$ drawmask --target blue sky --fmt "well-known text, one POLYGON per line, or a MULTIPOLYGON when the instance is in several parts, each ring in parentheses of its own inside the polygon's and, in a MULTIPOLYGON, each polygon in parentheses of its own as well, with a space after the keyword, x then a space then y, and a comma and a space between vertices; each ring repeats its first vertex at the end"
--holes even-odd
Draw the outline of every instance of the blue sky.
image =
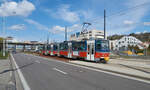
POLYGON ((107 23, 106 22, 107 26, 106 25, 108 35, 119 34, 124 34, 144 32, 149 32, 150 30, 150 1, 148 0, 0 0, 0 33, 2 33, 2 17, 5 17, 6 31, 6 36, 11 36, 18 40, 31 40, 44 41, 46 40, 48 35, 50 36, 50 40, 61 41, 65 40, 64 39, 64 30, 66 25, 68 28, 68 33, 69 35, 76 32, 81 31, 82 23, 85 22, 89 22, 93 24, 88 28, 90 30, 95 29, 99 30, 103 30, 103 13, 104 9, 106 9, 107 23), (118 12, 123 11, 120 13, 118 12))

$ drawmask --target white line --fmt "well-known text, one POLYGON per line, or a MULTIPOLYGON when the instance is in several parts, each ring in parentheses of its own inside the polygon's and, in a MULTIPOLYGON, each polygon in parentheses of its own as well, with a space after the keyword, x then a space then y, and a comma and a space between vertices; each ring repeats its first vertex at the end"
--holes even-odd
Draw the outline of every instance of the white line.
POLYGON ((55 70, 64 74, 68 74, 67 73, 56 68, 53 68, 53 70, 55 70))
POLYGON ((36 60, 36 61, 34 62, 39 63, 41 62, 36 60))
POLYGON ((22 73, 20 69, 19 68, 19 67, 16 62, 12 54, 10 54, 12 58, 12 60, 13 60, 18 73, 23 86, 24 90, 31 90, 29 86, 22 73))

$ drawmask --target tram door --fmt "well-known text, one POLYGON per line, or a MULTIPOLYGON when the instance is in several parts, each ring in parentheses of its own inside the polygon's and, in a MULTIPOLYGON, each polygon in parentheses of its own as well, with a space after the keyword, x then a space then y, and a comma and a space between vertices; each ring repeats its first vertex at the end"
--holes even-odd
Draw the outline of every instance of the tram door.
POLYGON ((60 52, 59 54, 60 50, 60 44, 57 44, 57 55, 60 56, 60 52))
POLYGON ((48 45, 45 45, 45 55, 48 55, 48 45))
POLYGON ((53 46, 55 45, 51 44, 51 54, 49 55, 54 55, 53 52, 54 47, 53 46))
POLYGON ((68 58, 72 58, 72 43, 70 41, 68 44, 68 58))
POLYGON ((89 40, 91 41, 87 41, 87 60, 95 61, 94 60, 95 48, 95 40, 89 40))

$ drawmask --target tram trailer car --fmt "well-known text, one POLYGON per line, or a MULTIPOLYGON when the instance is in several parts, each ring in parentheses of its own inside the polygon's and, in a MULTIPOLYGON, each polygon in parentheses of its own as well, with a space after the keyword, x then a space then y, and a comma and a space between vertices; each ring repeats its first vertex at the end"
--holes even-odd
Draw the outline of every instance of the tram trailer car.
POLYGON ((59 51, 58 46, 59 48, 59 43, 53 43, 51 44, 50 45, 49 55, 51 56, 59 56, 59 51))
POLYGON ((68 58, 72 58, 72 46, 71 48, 72 44, 70 41, 65 41, 59 44, 59 56, 62 56, 68 58))
POLYGON ((49 55, 49 52, 50 48, 49 47, 51 46, 47 45, 44 45, 42 46, 40 51, 42 55, 49 55))

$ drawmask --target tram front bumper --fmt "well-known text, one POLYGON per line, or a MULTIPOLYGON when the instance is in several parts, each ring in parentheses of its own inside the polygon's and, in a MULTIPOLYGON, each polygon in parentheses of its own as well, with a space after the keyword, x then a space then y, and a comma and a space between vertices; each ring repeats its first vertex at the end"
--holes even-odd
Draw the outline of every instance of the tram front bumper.
POLYGON ((107 63, 109 61, 109 57, 104 57, 104 59, 107 63))
POLYGON ((95 61, 100 61, 105 60, 107 63, 109 61, 109 57, 102 57, 98 58, 95 58, 95 61))

